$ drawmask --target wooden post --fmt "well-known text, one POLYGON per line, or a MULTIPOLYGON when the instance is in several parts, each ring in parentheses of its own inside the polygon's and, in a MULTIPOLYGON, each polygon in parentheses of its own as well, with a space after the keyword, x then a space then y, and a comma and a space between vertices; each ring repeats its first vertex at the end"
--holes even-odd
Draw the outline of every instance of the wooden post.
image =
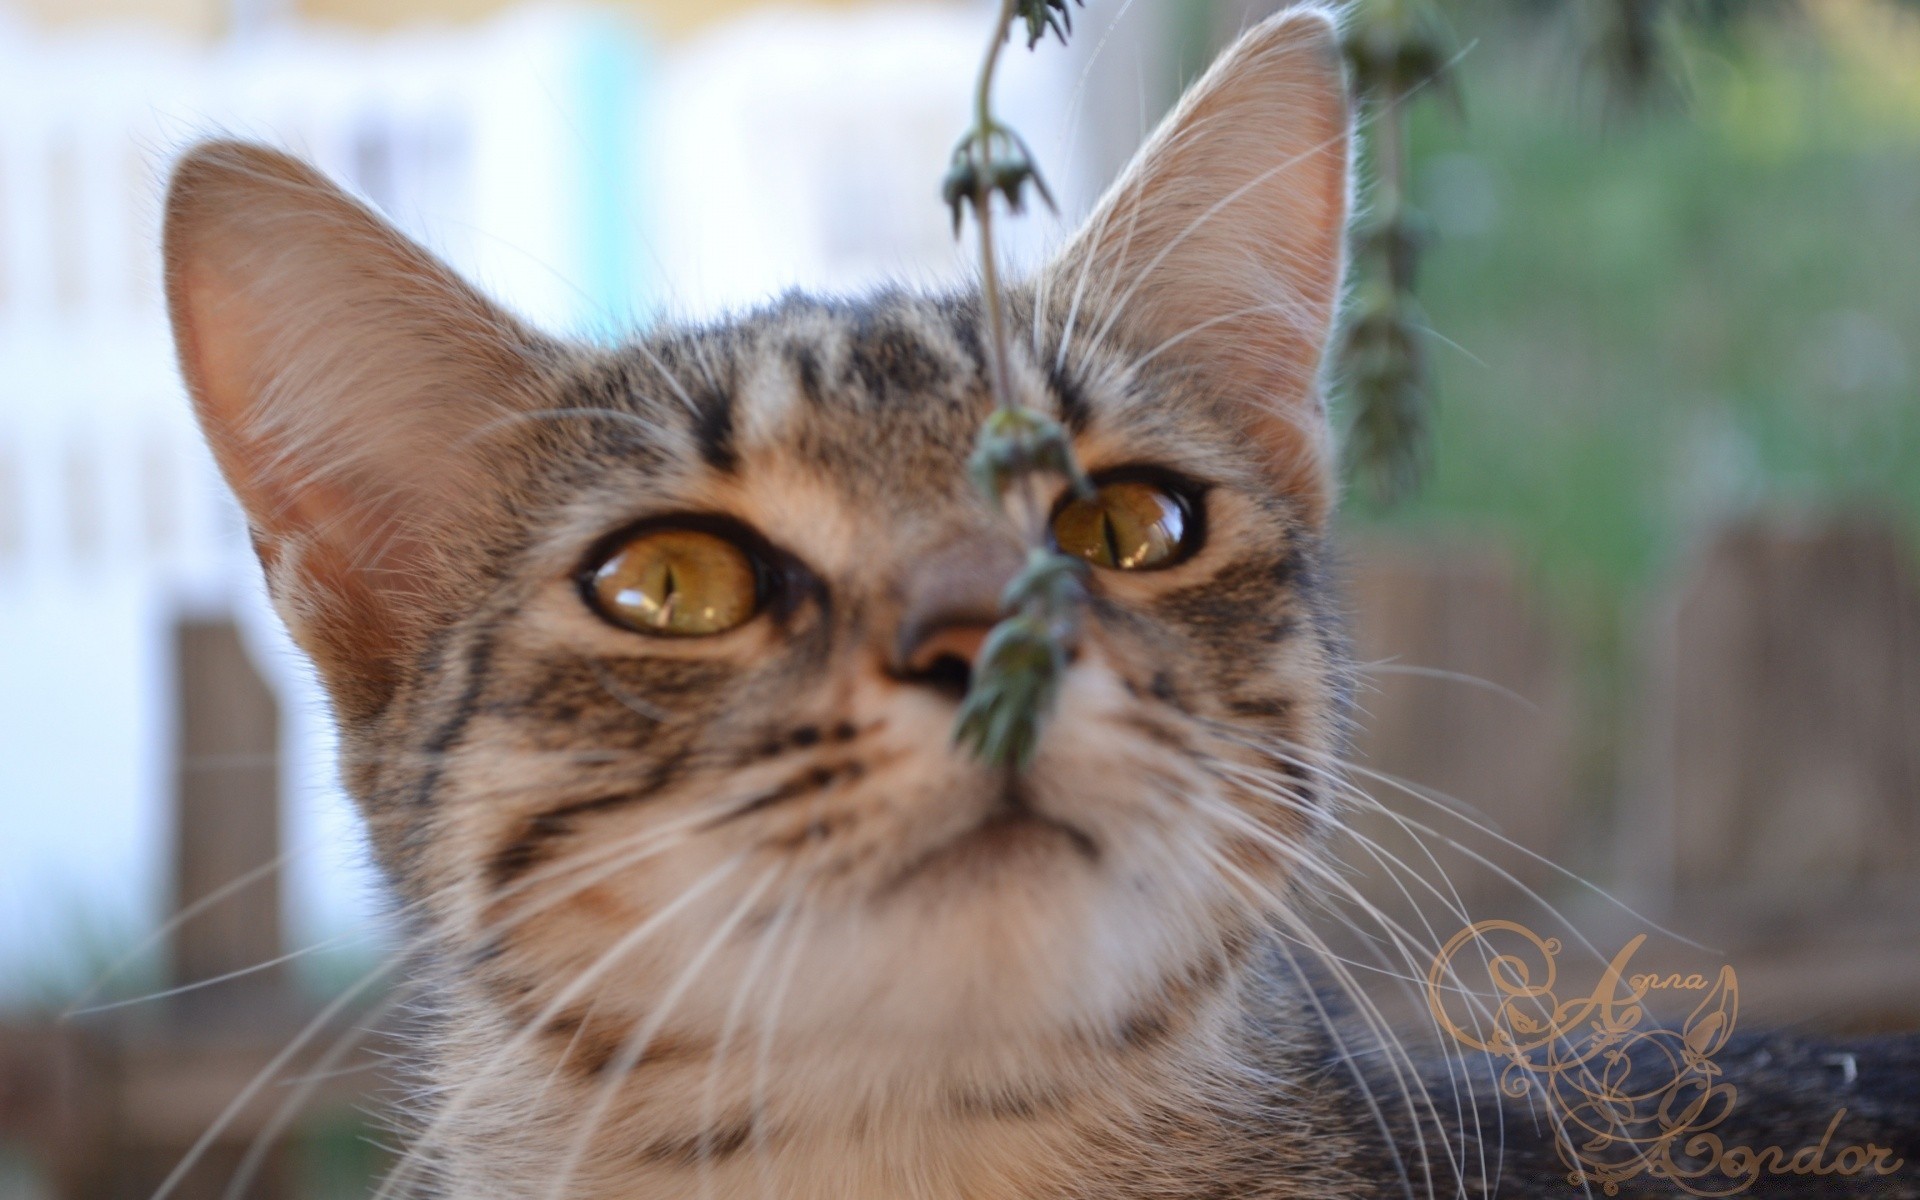
POLYGON ((1837 896, 1871 877, 1920 877, 1920 588, 1905 539, 1881 522, 1854 517, 1810 524, 1750 521, 1726 527, 1707 544, 1682 581, 1665 614, 1661 651, 1650 667, 1657 702, 1649 708, 1666 726, 1654 732, 1640 817, 1648 834, 1663 832, 1672 842, 1670 891, 1733 890, 1805 897, 1812 888, 1837 896))
MULTIPOLYGON (((175 985, 223 981, 173 998, 173 1043, 195 1057, 215 1055, 237 1042, 267 1048, 290 1032, 295 1007, 286 969, 273 963, 284 955, 279 784, 279 707, 273 692, 255 668, 232 620, 185 620, 176 626, 177 793, 175 798, 174 889, 175 913, 205 901, 206 907, 180 923, 171 936, 171 972, 175 985)), ((183 1200, 219 1198, 250 1144, 242 1140, 213 1146, 176 1193, 183 1200)), ((192 1140, 164 1139, 128 1150, 138 1173, 170 1171, 192 1140)), ((285 1156, 275 1153, 248 1193, 251 1198, 285 1195, 285 1156)))
POLYGON ((1754 518, 1723 526, 1699 548, 1653 624, 1635 775, 1620 826, 1622 874, 1636 885, 1630 896, 1668 925, 1721 950, 1741 974, 1742 1006, 1776 1019, 1830 1021, 1842 1013, 1854 1028, 1902 1027, 1920 1014, 1920 741, 1920 577, 1908 539, 1886 521, 1859 513, 1822 519, 1754 518))
POLYGON ((1563 881, 1528 851, 1558 862, 1566 848, 1575 805, 1575 745, 1578 695, 1566 656, 1513 556, 1485 541, 1417 544, 1375 538, 1357 547, 1348 581, 1358 672, 1353 781, 1385 808, 1465 844, 1497 865, 1498 871, 1427 836, 1418 837, 1388 817, 1357 810, 1350 819, 1354 828, 1429 880, 1442 895, 1403 879, 1414 900, 1410 907, 1384 866, 1357 844, 1340 849, 1368 898, 1420 930, 1416 907, 1443 940, 1464 923, 1446 909, 1455 896, 1474 918, 1534 919, 1525 890, 1501 877, 1502 870, 1536 890, 1555 891, 1563 881), (1451 807, 1498 834, 1480 833, 1446 811, 1451 807), (1392 777, 1431 797, 1425 800, 1371 773, 1392 777))
MULTIPOLYGON (((284 954, 281 908, 278 703, 253 666, 233 622, 183 621, 176 628, 178 751, 174 838, 174 904, 177 913, 225 889, 230 893, 182 923, 172 934, 171 972, 175 985, 196 983, 261 966, 284 954)), ((181 1015, 192 1021, 218 1014, 222 1022, 270 1007, 276 1017, 287 998, 285 971, 271 967, 179 997, 181 1015)))

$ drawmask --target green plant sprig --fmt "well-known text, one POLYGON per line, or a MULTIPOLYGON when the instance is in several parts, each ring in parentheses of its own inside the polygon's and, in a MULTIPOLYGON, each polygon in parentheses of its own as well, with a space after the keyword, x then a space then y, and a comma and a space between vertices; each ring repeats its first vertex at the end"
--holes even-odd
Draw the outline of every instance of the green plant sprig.
POLYGON ((1051 209, 1054 201, 1023 138, 996 117, 992 107, 993 84, 1001 53, 1017 19, 1025 23, 1030 50, 1051 30, 1063 44, 1072 27, 1068 0, 1002 0, 975 88, 973 125, 956 145, 941 191, 958 236, 965 212, 971 210, 979 231, 983 307, 988 325, 989 372, 995 408, 983 424, 969 464, 975 487, 1017 522, 1029 546, 1028 562, 1001 595, 1003 617, 984 641, 954 728, 954 739, 988 765, 1022 771, 1031 765, 1044 721, 1050 713, 1078 637, 1085 596, 1085 564, 1049 547, 1043 483, 1048 476, 1064 479, 1078 494, 1091 495, 1091 485, 1075 459, 1070 439, 1056 421, 1017 403, 1012 386, 1005 313, 994 235, 993 197, 998 193, 1010 214, 1023 212, 1028 184, 1051 209))
MULTIPOLYGON (((1348 472, 1360 489, 1381 507, 1391 506, 1418 491, 1428 470, 1435 395, 1426 343, 1426 320, 1416 295, 1417 268, 1431 242, 1427 225, 1408 197, 1407 112, 1417 95, 1438 95, 1458 103, 1450 39, 1432 0, 1359 0, 1346 24, 1344 48, 1355 93, 1368 120, 1373 177, 1368 217, 1353 233, 1354 286, 1335 357, 1351 412, 1346 448, 1348 472)), ((1587 55, 1616 105, 1644 106, 1675 90, 1681 73, 1680 31, 1690 23, 1713 28, 1767 9, 1791 10, 1796 0, 1589 0, 1541 10, 1581 25, 1587 55)))
POLYGON ((1423 222, 1408 198, 1405 129, 1408 101, 1423 88, 1450 94, 1450 64, 1446 36, 1426 0, 1370 0, 1359 9, 1348 28, 1344 48, 1355 92, 1371 120, 1373 180, 1369 220, 1354 232, 1352 249, 1356 280, 1335 358, 1352 406, 1347 452, 1349 471, 1378 504, 1390 505, 1417 491, 1427 471, 1433 394, 1429 362, 1422 341, 1424 320, 1415 292, 1419 261, 1428 242, 1423 222))

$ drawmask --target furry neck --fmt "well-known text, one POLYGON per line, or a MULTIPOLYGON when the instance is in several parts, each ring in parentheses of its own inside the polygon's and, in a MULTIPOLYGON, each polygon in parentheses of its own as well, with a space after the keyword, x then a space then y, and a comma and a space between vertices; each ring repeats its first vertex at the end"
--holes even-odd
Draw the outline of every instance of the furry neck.
POLYGON ((1006 1050, 959 1046, 930 1059, 924 1051, 853 1044, 811 1047, 758 1046, 741 1037, 724 1057, 666 1045, 650 1069, 643 1058, 615 1087, 599 1074, 527 1056, 514 1078, 489 1087, 465 1065, 486 1062, 501 1047, 497 1037, 451 1038, 441 1065, 445 1097, 472 1096, 437 1152, 447 1168, 446 1192, 458 1196, 733 1200, 777 1195, 785 1200, 1016 1200, 1217 1194, 1223 1169, 1249 1170, 1241 1195, 1283 1196, 1287 1181, 1325 1174, 1312 1137, 1274 1147, 1271 1130, 1305 1126, 1305 1111, 1272 1096, 1275 1055, 1295 1040, 1250 1015, 1263 1006, 1246 994, 1262 985, 1244 972, 1211 998, 1159 1022, 1006 1050), (543 1113, 481 1095, 488 1090, 500 1096, 541 1095, 543 1113), (1259 1129, 1267 1145, 1250 1155, 1250 1137, 1259 1129))

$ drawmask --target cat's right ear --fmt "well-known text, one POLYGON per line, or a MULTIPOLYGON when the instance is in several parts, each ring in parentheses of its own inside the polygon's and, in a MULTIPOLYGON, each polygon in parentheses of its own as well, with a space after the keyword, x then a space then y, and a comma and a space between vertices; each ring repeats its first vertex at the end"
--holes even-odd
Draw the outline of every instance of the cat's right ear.
POLYGON ((235 142, 211 142, 191 149, 177 165, 167 199, 164 238, 168 304, 183 375, 219 466, 243 507, 277 607, 346 715, 369 715, 389 700, 404 660, 457 605, 473 564, 462 547, 499 475, 488 451, 489 428, 535 406, 541 363, 553 349, 426 252, 308 166, 275 151, 235 142))
POLYGON ((1295 5, 1248 30, 1191 88, 1142 149, 1085 225, 1046 273, 1045 290, 1069 302, 1081 329, 1113 330, 1134 362, 1176 366, 1240 408, 1251 440, 1265 451, 1275 484, 1315 526, 1324 524, 1333 505, 1334 481, 1331 440, 1319 375, 1341 288, 1350 183, 1351 121, 1336 13, 1317 5, 1295 5))

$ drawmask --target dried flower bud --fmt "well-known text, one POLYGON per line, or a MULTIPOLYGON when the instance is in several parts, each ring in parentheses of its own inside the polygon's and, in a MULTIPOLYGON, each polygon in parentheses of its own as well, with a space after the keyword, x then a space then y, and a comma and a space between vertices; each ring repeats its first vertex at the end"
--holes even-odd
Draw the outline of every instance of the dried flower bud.
POLYGON ((1344 47, 1357 93, 1395 99, 1423 86, 1437 87, 1456 102, 1449 67, 1451 56, 1450 41, 1441 23, 1425 0, 1388 0, 1366 6, 1350 26, 1344 47))
POLYGON ((1391 504, 1414 490, 1425 474, 1427 452, 1430 400, 1425 357, 1419 337, 1418 311, 1411 296, 1377 279, 1359 290, 1342 340, 1339 362, 1353 409, 1347 445, 1349 464, 1377 503, 1391 504))
POLYGON ((983 494, 996 503, 1017 479, 1038 472, 1050 472, 1068 480, 1078 494, 1092 495, 1091 485, 1077 464, 1068 436, 1058 423, 1044 415, 1025 408, 996 408, 984 423, 969 464, 972 479, 983 494))
POLYGON ((1077 630, 1079 604, 1085 599, 1085 581, 1089 568, 1083 559, 1036 547, 1030 550, 1027 563, 1005 588, 1002 598, 1003 611, 1035 611, 1046 615, 1051 625, 1070 641, 1077 630))
POLYGON ((1354 261, 1379 270, 1385 280, 1398 290, 1410 293, 1416 288, 1419 260, 1433 239, 1423 216, 1403 203, 1378 214, 1375 220, 1355 232, 1352 247, 1354 261))
POLYGON ((972 138, 967 138, 956 146, 947 172, 942 181, 941 195, 944 202, 951 211, 954 235, 959 237, 963 216, 963 205, 967 203, 979 204, 981 189, 979 173, 974 162, 972 138))
POLYGON ((1070 7, 1066 0, 1016 0, 1016 16, 1026 23, 1028 38, 1028 49, 1033 49, 1048 31, 1052 31, 1064 45, 1071 30, 1070 7))
MULTIPOLYGON (((1013 0, 1000 6, 1000 16, 981 71, 975 125, 955 147, 941 189, 958 237, 966 206, 971 205, 980 229, 984 309, 990 334, 995 406, 983 426, 969 464, 974 482, 993 504, 1004 506, 1008 489, 1045 472, 1064 478, 1078 494, 1092 496, 1092 486, 1077 464, 1067 433, 1053 419, 1018 407, 1010 393, 1005 315, 993 247, 991 197, 999 192, 1011 213, 1022 213, 1029 182, 1051 209, 1055 202, 1022 138, 994 119, 989 105, 995 66, 1016 17, 1025 21, 1031 50, 1050 29, 1064 42, 1071 29, 1069 0, 1013 0)), ((1042 543, 1031 550, 1027 564, 1005 589, 1002 600, 1006 617, 993 628, 982 647, 954 731, 955 740, 991 766, 1025 771, 1036 753, 1040 728, 1052 707, 1079 631, 1079 616, 1085 600, 1084 562, 1047 549, 1044 520, 1027 531, 1042 543)))
POLYGON ((996 190, 1003 196, 1011 213, 1024 212, 1024 187, 1030 182, 1051 211, 1058 208, 1024 141, 1010 129, 995 124, 987 134, 985 163, 981 159, 981 145, 977 134, 969 133, 955 147, 942 186, 942 198, 951 211, 955 235, 961 230, 963 204, 972 204, 977 211, 996 190))
POLYGON ((1024 771, 1031 763, 1037 747, 1040 727, 1053 705, 1067 665, 1067 651, 1042 614, 1021 612, 997 624, 983 644, 973 683, 959 713, 954 732, 956 743, 970 747, 983 762, 1024 771))

